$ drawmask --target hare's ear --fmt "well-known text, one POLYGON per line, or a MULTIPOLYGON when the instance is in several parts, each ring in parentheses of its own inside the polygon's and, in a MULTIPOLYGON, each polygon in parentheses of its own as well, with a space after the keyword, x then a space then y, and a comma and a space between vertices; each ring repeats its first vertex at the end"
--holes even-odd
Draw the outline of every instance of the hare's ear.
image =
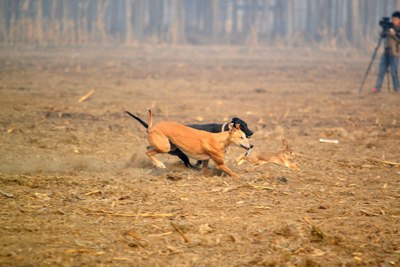
POLYGON ((289 148, 288 145, 287 140, 284 138, 282 138, 282 144, 285 148, 289 148))
POLYGON ((240 124, 238 123, 234 123, 234 127, 238 130, 240 130, 240 124))

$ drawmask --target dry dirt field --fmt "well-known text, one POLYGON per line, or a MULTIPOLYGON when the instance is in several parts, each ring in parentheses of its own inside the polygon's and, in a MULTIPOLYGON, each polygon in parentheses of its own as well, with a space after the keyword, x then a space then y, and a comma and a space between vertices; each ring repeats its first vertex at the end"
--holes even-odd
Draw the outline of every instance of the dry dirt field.
POLYGON ((261 49, 214 47, 58 48, 41 49, 0 47, 0 266, 381 266, 400 266, 400 118, 400 95, 385 91, 379 95, 369 94, 375 78, 376 69, 371 72, 364 94, 358 94, 358 86, 370 58, 370 53, 316 51, 309 49, 261 49), (233 160, 244 151, 236 147, 229 148, 226 155, 227 164, 240 175, 240 180, 220 175, 210 163, 210 177, 185 168, 176 157, 168 155, 157 156, 168 166, 165 170, 156 170, 144 155, 147 144, 144 128, 124 113, 125 108, 147 120, 146 107, 152 107, 156 121, 171 120, 183 123, 226 122, 235 115, 244 119, 255 133, 251 140, 259 150, 274 151, 280 148, 280 138, 285 137, 296 153, 302 171, 297 172, 272 164, 255 167, 248 164, 235 166, 233 160), (319 138, 340 140, 338 144, 320 143, 319 138), (96 91, 83 102, 77 101, 92 89, 96 91))

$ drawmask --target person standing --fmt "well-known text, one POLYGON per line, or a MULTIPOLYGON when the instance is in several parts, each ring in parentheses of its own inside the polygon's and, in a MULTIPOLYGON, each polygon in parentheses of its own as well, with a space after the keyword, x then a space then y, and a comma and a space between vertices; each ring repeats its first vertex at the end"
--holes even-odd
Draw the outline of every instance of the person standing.
POLYGON ((385 47, 384 48, 385 50, 380 59, 378 74, 376 84, 374 89, 374 93, 380 93, 386 70, 390 67, 391 74, 393 86, 395 92, 399 92, 400 89, 398 73, 398 67, 400 55, 400 11, 395 11, 392 15, 392 20, 393 26, 386 32, 381 32, 381 37, 384 38, 385 47))

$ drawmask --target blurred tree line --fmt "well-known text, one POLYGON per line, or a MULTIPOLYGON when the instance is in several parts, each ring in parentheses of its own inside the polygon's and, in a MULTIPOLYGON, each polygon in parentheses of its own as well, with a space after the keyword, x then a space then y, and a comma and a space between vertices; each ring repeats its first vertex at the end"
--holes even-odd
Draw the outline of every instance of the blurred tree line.
POLYGON ((88 44, 123 44, 130 45, 140 43, 206 45, 210 44, 237 45, 287 45, 292 46, 319 45, 331 47, 342 46, 353 46, 362 47, 375 42, 377 36, 379 19, 383 16, 388 16, 395 10, 400 8, 400 0, 197 0, 0 0, 1 23, 0 28, 0 42, 8 44, 22 43, 35 44, 83 45, 88 44))

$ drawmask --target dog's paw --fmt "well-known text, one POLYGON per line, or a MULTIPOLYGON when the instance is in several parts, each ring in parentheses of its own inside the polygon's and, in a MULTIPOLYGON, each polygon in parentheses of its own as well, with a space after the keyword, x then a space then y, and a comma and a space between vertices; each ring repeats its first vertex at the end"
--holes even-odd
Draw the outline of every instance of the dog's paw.
POLYGON ((236 166, 239 166, 243 164, 245 160, 244 159, 240 159, 240 160, 235 161, 236 166))
POLYGON ((155 165, 156 167, 161 169, 165 169, 166 167, 162 162, 159 162, 155 163, 155 165))

